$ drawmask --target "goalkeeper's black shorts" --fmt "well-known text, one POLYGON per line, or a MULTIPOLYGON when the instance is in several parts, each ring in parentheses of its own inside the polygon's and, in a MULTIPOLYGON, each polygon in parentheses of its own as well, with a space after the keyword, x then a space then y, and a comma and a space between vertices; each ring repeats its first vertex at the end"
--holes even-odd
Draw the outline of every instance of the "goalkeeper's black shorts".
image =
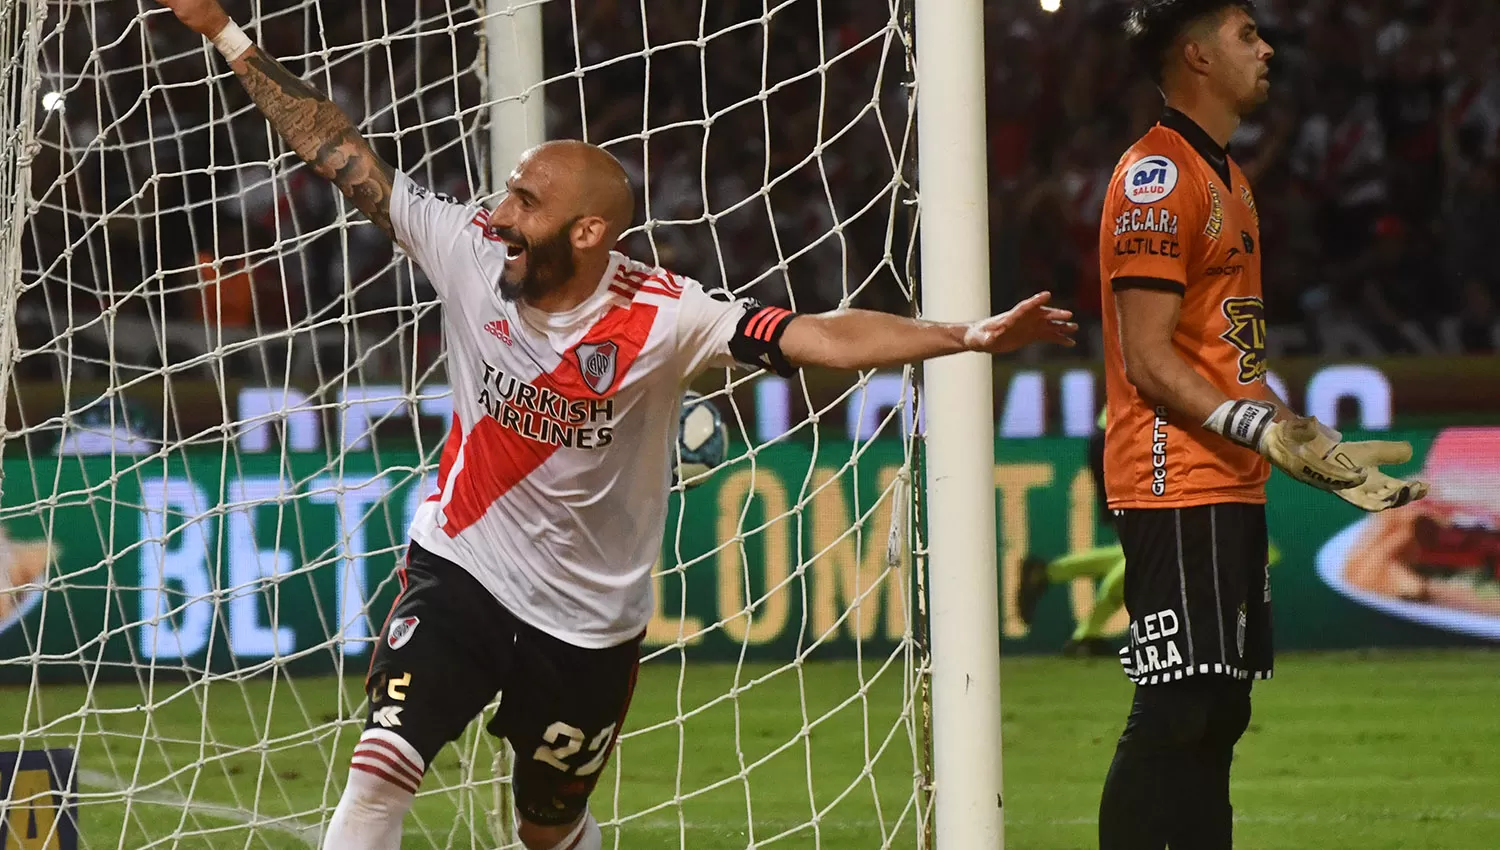
POLYGON ((370 706, 366 729, 382 728, 407 740, 429 766, 444 745, 458 738, 499 692, 502 702, 487 727, 492 734, 507 738, 514 752, 513 789, 516 807, 525 819, 541 825, 566 825, 581 815, 617 739, 633 691, 639 664, 639 639, 601 650, 575 647, 519 620, 462 567, 410 544, 401 590, 376 644, 366 685, 370 706))
POLYGON ((1199 675, 1220 675, 1240 679, 1263 679, 1272 676, 1274 656, 1270 587, 1268 579, 1268 535, 1263 504, 1227 503, 1179 508, 1115 510, 1117 532, 1126 558, 1124 599, 1131 618, 1129 643, 1121 650, 1121 662, 1128 677, 1137 684, 1152 685, 1199 675))

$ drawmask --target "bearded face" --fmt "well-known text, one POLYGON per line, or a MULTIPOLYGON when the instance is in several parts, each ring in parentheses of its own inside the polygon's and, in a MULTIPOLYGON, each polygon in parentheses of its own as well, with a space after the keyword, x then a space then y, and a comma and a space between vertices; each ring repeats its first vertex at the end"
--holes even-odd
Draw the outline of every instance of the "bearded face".
POLYGON ((571 239, 572 227, 579 219, 573 218, 553 232, 530 237, 514 227, 497 228, 494 232, 506 246, 506 264, 502 273, 499 289, 501 296, 508 301, 535 300, 554 292, 574 275, 577 265, 571 239))

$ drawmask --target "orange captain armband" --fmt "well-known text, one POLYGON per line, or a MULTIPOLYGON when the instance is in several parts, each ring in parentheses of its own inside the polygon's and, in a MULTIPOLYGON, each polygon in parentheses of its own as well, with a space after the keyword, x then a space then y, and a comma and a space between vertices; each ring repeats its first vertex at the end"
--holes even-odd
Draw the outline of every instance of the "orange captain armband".
POLYGON ((745 310, 729 343, 730 354, 738 361, 746 365, 769 369, 781 377, 790 377, 798 371, 786 358, 780 348, 780 340, 786 329, 799 314, 783 308, 763 305, 753 299, 743 299, 745 310))

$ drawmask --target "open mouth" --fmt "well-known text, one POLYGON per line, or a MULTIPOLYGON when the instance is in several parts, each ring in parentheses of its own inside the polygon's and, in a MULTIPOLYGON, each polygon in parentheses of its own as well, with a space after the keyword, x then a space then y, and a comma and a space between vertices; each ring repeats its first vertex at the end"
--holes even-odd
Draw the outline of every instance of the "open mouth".
POLYGON ((526 251, 526 245, 506 240, 504 243, 506 250, 506 257, 507 261, 514 261, 520 258, 526 251))

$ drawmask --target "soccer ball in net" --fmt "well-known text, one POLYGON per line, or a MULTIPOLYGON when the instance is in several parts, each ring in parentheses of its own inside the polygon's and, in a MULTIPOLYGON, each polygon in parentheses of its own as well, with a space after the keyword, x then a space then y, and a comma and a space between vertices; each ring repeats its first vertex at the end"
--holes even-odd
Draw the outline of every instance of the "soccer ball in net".
POLYGON ((717 407, 696 391, 688 391, 683 396, 680 408, 679 432, 677 442, 677 460, 674 468, 673 485, 682 482, 685 489, 691 489, 706 481, 706 475, 725 461, 728 448, 727 428, 717 407))

